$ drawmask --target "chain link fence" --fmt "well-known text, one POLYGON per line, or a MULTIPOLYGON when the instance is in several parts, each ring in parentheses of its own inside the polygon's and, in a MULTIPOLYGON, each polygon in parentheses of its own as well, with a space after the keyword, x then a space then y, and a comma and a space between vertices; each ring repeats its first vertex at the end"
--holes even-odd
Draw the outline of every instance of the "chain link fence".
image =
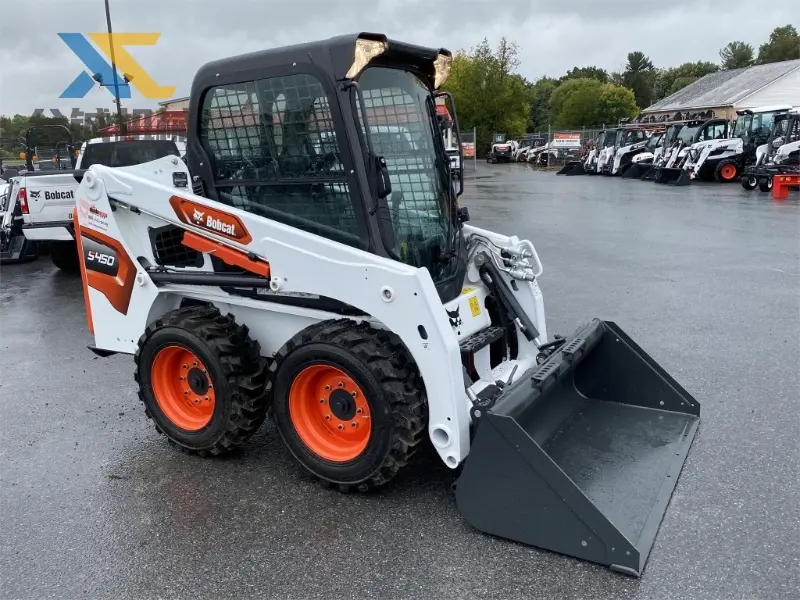
POLYGON ((576 129, 552 129, 528 133, 515 140, 518 144, 518 148, 528 147, 528 151, 518 150, 515 157, 517 161, 538 167, 560 168, 567 162, 583 158, 593 147, 600 132, 609 127, 613 127, 616 125, 599 125, 599 126, 576 129))

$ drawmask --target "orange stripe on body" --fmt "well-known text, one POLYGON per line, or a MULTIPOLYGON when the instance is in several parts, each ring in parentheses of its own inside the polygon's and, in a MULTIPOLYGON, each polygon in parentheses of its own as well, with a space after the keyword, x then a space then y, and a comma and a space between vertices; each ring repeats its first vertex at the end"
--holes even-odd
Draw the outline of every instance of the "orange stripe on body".
POLYGON ((260 261, 254 260, 242 251, 225 246, 213 240, 208 239, 189 231, 185 231, 183 237, 182 243, 186 246, 202 253, 207 253, 215 255, 227 264, 240 267, 255 274, 269 278, 271 273, 269 263, 260 261))

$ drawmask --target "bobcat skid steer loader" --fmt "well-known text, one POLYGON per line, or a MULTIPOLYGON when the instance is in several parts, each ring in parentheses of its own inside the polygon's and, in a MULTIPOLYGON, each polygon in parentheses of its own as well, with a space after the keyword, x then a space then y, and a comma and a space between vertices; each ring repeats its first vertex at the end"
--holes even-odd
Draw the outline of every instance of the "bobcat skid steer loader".
POLYGON ((93 164, 79 186, 75 216, 88 320, 98 354, 133 354, 139 395, 156 427, 174 444, 202 455, 219 455, 241 444, 258 429, 269 411, 285 444, 300 464, 318 479, 341 490, 365 491, 390 481, 427 438, 446 466, 457 472, 455 500, 466 520, 483 532, 603 564, 635 577, 641 574, 700 421, 698 403, 615 323, 593 319, 565 338, 548 338, 539 281, 543 269, 532 242, 471 226, 457 198, 464 186, 460 177, 453 184, 436 115, 437 88, 447 79, 452 59, 448 50, 420 47, 364 33, 220 60, 200 68, 191 90, 187 167, 175 156, 121 169, 93 164), (411 136, 378 133, 389 126, 404 128, 411 136))

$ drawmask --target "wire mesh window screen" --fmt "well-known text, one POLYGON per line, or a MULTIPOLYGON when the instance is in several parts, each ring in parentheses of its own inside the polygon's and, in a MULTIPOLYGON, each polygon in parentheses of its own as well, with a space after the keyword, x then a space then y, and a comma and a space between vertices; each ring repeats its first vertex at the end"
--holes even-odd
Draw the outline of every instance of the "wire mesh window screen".
MULTIPOLYGON (((432 258, 445 250, 452 236, 452 224, 447 211, 447 198, 444 187, 446 175, 445 156, 438 157, 433 139, 441 133, 432 116, 433 102, 426 88, 410 73, 401 70, 372 67, 365 70, 359 81, 363 93, 365 110, 374 152, 386 160, 393 191, 387 200, 397 243, 395 251, 403 261, 413 265, 437 268, 432 258)), ((367 132, 361 114, 362 131, 367 132)))
POLYGON ((341 237, 343 242, 359 246, 359 228, 348 188, 329 102, 322 84, 312 75, 300 74, 229 85, 213 89, 206 95, 201 126, 201 140, 212 159, 215 182, 221 200, 239 208, 327 237, 341 237))

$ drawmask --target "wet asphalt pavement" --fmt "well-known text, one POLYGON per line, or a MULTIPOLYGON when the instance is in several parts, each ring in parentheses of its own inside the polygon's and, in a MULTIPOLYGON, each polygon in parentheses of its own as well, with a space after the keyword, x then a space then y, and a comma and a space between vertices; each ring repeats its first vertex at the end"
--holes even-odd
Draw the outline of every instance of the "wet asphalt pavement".
POLYGON ((757 191, 712 184, 673 189, 650 183, 536 173, 523 166, 478 165, 480 178, 468 181, 462 203, 469 204, 475 224, 532 239, 546 268, 542 280, 550 333, 567 333, 592 316, 615 321, 702 403, 702 422, 641 580, 633 579, 594 565, 487 536, 470 528, 458 515, 450 489, 453 475, 430 449, 385 489, 366 497, 321 490, 293 461, 271 425, 266 426, 233 457, 204 460, 177 452, 155 431, 137 400, 131 357, 98 358, 91 354, 79 279, 59 273, 45 257, 31 264, 2 267, 0 284, 0 598, 382 598, 769 599, 797 597, 800 586, 800 280, 800 207, 797 194, 779 205, 757 191))

